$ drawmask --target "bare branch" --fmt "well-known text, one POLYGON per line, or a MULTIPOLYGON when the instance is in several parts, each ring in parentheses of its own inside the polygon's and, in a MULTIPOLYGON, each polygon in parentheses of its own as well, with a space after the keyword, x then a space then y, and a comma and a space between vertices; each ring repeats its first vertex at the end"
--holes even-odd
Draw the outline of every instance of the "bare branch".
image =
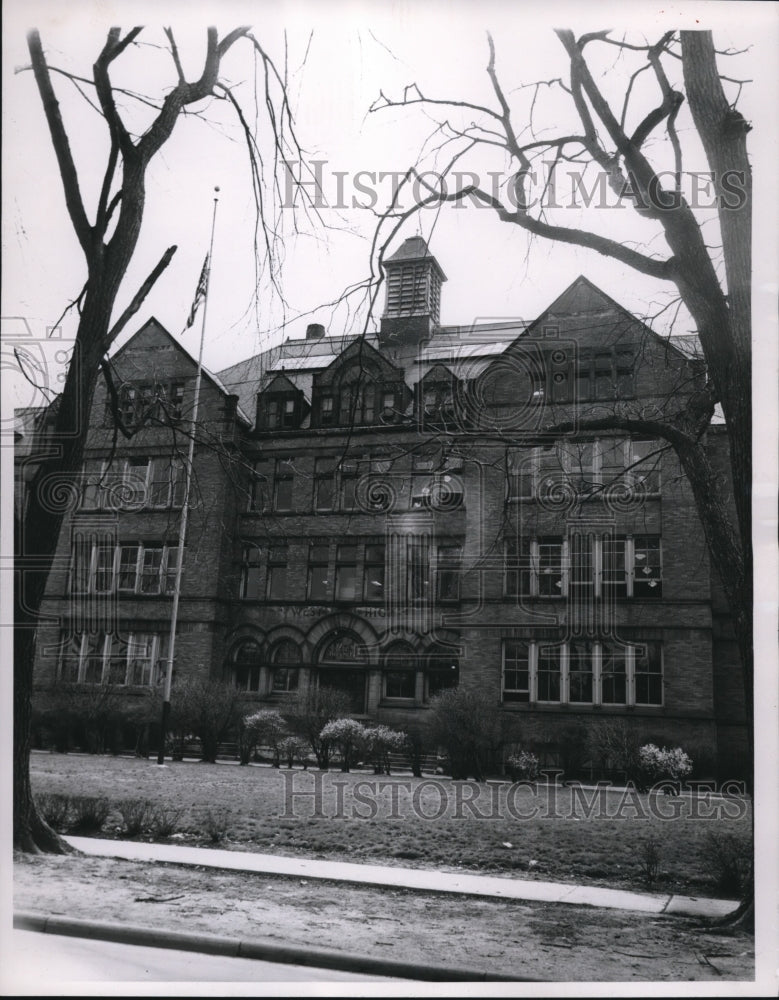
POLYGON ((145 280, 127 307, 107 335, 105 346, 106 351, 129 320, 140 308, 154 284, 167 267, 178 247, 174 245, 167 249, 158 263, 145 280))

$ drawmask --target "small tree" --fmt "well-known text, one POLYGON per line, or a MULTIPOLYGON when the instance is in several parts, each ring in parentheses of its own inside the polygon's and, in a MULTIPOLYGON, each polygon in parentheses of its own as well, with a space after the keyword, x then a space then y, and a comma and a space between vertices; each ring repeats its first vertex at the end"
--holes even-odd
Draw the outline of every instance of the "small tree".
POLYGON ((324 770, 328 769, 330 748, 328 743, 321 738, 322 729, 331 721, 347 716, 350 710, 349 696, 333 688, 322 686, 308 688, 298 694, 294 701, 285 710, 285 716, 294 732, 307 740, 316 758, 318 767, 324 770))
POLYGON ((641 767, 648 783, 663 781, 680 782, 690 775, 693 766, 690 758, 680 747, 672 748, 658 747, 654 744, 650 743, 639 748, 639 759, 641 767))
POLYGON ((368 730, 358 721, 348 718, 341 718, 327 723, 323 728, 320 735, 321 741, 329 746, 335 746, 341 756, 341 768, 342 772, 348 772, 367 746, 368 730))
POLYGON ((459 688, 453 688, 442 691, 432 699, 429 725, 431 737, 447 749, 453 778, 465 778, 471 775, 478 781, 483 780, 486 770, 495 765, 497 755, 504 744, 510 740, 516 743, 518 734, 511 732, 515 727, 513 720, 507 720, 492 700, 482 693, 459 688))
POLYGON ((238 691, 230 685, 210 680, 187 680, 176 684, 171 700, 172 707, 171 722, 172 731, 192 733, 200 739, 202 760, 211 763, 215 763, 219 744, 226 738, 235 727, 240 709, 240 696, 238 691))
POLYGON ((279 752, 281 759, 285 761, 289 769, 292 768, 296 760, 303 764, 304 769, 307 769, 308 761, 309 743, 301 737, 291 736, 287 736, 279 743, 279 752))
POLYGON ((289 727, 279 711, 273 710, 260 710, 244 718, 244 728, 253 740, 254 745, 268 746, 272 751, 273 756, 272 763, 275 768, 280 766, 280 744, 289 734, 289 727))

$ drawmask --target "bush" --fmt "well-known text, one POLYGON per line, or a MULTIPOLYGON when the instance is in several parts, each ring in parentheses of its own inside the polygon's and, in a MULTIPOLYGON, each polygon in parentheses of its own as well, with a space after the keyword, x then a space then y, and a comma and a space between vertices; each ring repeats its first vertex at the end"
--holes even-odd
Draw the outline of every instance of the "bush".
POLYGON ((150 817, 150 825, 155 836, 165 838, 171 836, 177 829, 184 810, 181 808, 158 806, 152 809, 150 817))
POLYGON ((639 748, 639 765, 648 784, 660 781, 682 782, 692 771, 692 762, 688 755, 680 748, 659 748, 655 745, 650 743, 639 748))
POLYGON ((131 837, 138 835, 143 831, 150 814, 150 805, 146 800, 138 799, 127 799, 119 802, 117 808, 122 818, 126 834, 131 837))
POLYGON ((604 722, 593 728, 590 737, 590 748, 593 756, 599 761, 601 769, 608 772, 623 771, 627 781, 631 781, 641 790, 645 788, 645 776, 641 766, 639 753, 641 741, 633 726, 621 720, 604 722))
POLYGON ((399 752, 407 745, 407 734, 393 730, 385 725, 380 724, 373 727, 365 728, 365 747, 366 755, 372 764, 375 774, 391 774, 390 753, 399 752))
POLYGON ((71 798, 72 816, 72 831, 78 833, 95 833, 101 831, 111 809, 109 801, 106 797, 75 796, 71 798))
POLYGON ((290 770, 296 761, 302 764, 306 769, 308 765, 308 759, 309 747, 308 742, 300 737, 292 736, 288 736, 281 740, 278 746, 278 751, 281 759, 285 761, 290 770))
POLYGON ((660 859, 660 854, 658 841, 653 837, 641 843, 641 870, 644 882, 649 888, 655 883, 657 878, 660 859))
POLYGON ((252 741, 255 747, 258 744, 271 747, 273 755, 273 766, 278 767, 280 763, 280 742, 289 735, 289 727, 280 713, 274 710, 260 710, 244 718, 243 722, 244 740, 252 741))
POLYGON ((204 821, 204 830, 208 837, 211 843, 218 843, 224 840, 227 835, 229 829, 230 813, 228 809, 222 808, 216 809, 208 809, 205 814, 204 821))
POLYGON ((35 796, 36 805, 39 813, 47 824, 55 831, 60 832, 66 829, 70 812, 70 796, 58 793, 44 793, 35 796))
POLYGON ((751 885, 753 877, 753 850, 751 838, 745 835, 710 831, 706 836, 704 843, 705 858, 707 866, 713 874, 718 891, 729 897, 739 898, 744 896, 751 885))
POLYGON ((539 758, 532 753, 527 751, 520 751, 509 756, 506 761, 506 768, 510 776, 513 781, 525 780, 532 781, 537 779, 539 771, 539 758))
POLYGON ((328 722, 347 716, 351 710, 348 696, 342 692, 324 685, 307 688, 298 694, 285 711, 284 715, 293 731, 306 740, 314 754, 319 768, 325 770, 329 767, 330 745, 320 737, 322 730, 328 722))
POLYGON ((341 758, 341 770, 346 773, 366 750, 368 730, 359 722, 350 718, 342 718, 327 723, 323 728, 320 734, 321 743, 337 748, 341 758))
POLYGON ((432 699, 429 723, 431 737, 448 752, 453 779, 466 778, 470 775, 482 781, 488 769, 495 768, 503 745, 508 742, 517 742, 516 721, 504 717, 491 698, 480 692, 455 687, 441 692, 432 699))

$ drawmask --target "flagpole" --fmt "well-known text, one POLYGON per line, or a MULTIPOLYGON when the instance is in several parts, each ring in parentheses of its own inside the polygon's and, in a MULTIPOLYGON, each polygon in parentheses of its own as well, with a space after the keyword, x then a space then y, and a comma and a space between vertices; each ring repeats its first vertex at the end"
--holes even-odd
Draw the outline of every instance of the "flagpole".
POLYGON ((218 200, 219 187, 215 187, 215 192, 205 289, 203 297, 203 310, 195 386, 185 478, 185 489, 180 521, 178 543, 178 554, 173 598, 168 656, 164 687, 160 736, 157 762, 158 766, 164 764, 166 739, 171 707, 170 703, 182 575, 188 518, 195 444, 201 387, 208 298, 218 200))

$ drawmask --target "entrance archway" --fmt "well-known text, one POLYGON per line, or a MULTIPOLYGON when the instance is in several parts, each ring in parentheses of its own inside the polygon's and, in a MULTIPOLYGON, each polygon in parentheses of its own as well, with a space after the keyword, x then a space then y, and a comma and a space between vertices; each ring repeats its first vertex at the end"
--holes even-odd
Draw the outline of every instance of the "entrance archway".
POLYGON ((364 646, 357 635, 347 630, 340 630, 325 638, 317 657, 319 686, 333 688, 343 693, 348 697, 351 712, 362 715, 365 711, 368 668, 368 657, 364 646))

